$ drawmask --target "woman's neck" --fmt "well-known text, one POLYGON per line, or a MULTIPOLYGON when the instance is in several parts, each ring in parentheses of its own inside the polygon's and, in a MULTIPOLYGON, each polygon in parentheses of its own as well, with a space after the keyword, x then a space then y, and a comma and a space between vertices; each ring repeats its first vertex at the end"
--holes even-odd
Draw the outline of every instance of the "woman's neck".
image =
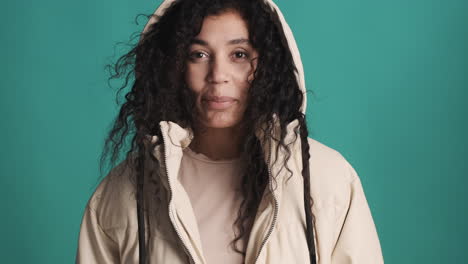
POLYGON ((194 138, 189 146, 191 149, 197 153, 201 153, 213 160, 217 160, 232 159, 239 157, 241 152, 241 147, 242 143, 241 140, 243 137, 238 128, 232 127, 230 128, 203 128, 203 131, 198 130, 196 129, 194 133, 194 138))

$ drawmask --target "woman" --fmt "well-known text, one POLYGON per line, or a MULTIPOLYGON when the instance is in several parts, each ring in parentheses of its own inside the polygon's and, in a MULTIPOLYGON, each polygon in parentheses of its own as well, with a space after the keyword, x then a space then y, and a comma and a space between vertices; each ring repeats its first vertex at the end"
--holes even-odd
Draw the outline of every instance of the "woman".
POLYGON ((100 184, 88 203, 81 226, 77 263, 345 263, 374 264, 383 263, 379 241, 359 178, 351 166, 339 153, 308 137, 305 115, 306 100, 303 68, 294 38, 278 7, 270 0, 167 0, 162 3, 146 26, 137 46, 117 62, 115 78, 126 67, 131 67, 135 80, 106 143, 104 157, 112 147, 111 162, 115 160, 130 128, 135 133, 124 161, 114 168, 100 184))

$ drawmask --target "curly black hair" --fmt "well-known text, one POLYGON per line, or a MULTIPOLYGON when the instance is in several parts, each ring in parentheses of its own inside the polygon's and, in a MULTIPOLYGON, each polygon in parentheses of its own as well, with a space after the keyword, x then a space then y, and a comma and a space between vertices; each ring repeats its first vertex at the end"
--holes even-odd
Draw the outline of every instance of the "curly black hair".
POLYGON ((184 76, 189 53, 189 46, 200 31, 204 18, 208 16, 217 15, 230 10, 238 12, 248 25, 249 38, 254 48, 258 51, 257 66, 248 93, 249 104, 244 114, 242 124, 247 131, 241 146, 241 160, 246 164, 241 183, 243 198, 235 224, 238 231, 232 245, 237 252, 245 255, 245 248, 238 248, 237 242, 244 238, 247 239, 260 202, 264 193, 272 193, 266 187, 271 177, 275 180, 275 175, 269 175, 261 143, 271 139, 278 142, 277 153, 281 147, 286 152, 285 168, 292 174, 286 163, 291 156, 290 143, 285 143, 286 125, 297 119, 299 124, 294 128, 295 134, 301 138, 303 165, 304 186, 309 250, 311 258, 315 259, 313 240, 310 187, 309 176, 309 147, 307 139, 308 134, 305 116, 300 109, 305 95, 300 89, 295 75, 297 71, 277 13, 264 0, 175 0, 140 37, 140 41, 127 53, 108 66, 111 71, 111 79, 125 77, 125 81, 119 92, 131 83, 131 89, 125 96, 125 100, 106 139, 101 157, 101 171, 105 162, 109 160, 112 166, 116 163, 127 139, 132 136, 125 158, 130 161, 136 172, 130 176, 136 187, 136 198, 139 205, 139 216, 145 215, 146 219, 148 210, 156 210, 161 200, 161 167, 165 165, 153 155, 153 150, 162 144, 159 121, 172 121, 185 128, 193 128, 196 121, 193 96, 187 86, 184 76), (276 139, 272 131, 277 121, 280 126, 280 135, 276 139), (147 142, 148 135, 158 136, 156 142, 147 142), (263 130, 263 138, 258 138, 256 134, 257 130, 263 130), (152 199, 145 198, 143 190, 152 194, 152 199), (150 190, 143 184, 148 181, 154 187, 150 190))

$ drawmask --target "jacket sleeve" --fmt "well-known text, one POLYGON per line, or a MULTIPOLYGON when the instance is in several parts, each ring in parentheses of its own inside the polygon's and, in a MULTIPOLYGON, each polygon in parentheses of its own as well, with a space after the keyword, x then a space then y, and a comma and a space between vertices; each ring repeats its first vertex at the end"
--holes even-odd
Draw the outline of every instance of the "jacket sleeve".
POLYGON ((99 224, 95 212, 87 206, 85 210, 81 225, 76 258, 76 264, 90 264, 97 263, 102 264, 119 263, 119 251, 118 244, 107 234, 105 232, 99 224))
POLYGON ((340 219, 341 228, 332 256, 332 264, 379 264, 384 263, 380 244, 375 225, 363 189, 360 179, 353 168, 347 163, 351 177, 349 197, 349 206, 344 210, 343 215, 340 219))

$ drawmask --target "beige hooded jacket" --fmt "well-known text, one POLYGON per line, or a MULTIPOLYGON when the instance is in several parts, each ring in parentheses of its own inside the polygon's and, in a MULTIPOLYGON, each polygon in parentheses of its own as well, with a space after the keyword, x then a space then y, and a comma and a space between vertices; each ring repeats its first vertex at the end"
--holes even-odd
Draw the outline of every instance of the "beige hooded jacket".
MULTIPOLYGON (((309 137, 310 155, 310 171, 311 193, 313 200, 312 212, 315 218, 314 226, 317 257, 317 264, 379 264, 383 262, 380 244, 374 223, 358 176, 350 164, 338 152, 309 137)), ((299 123, 296 119, 287 126, 286 142, 293 142, 291 146, 292 155, 287 164, 293 174, 291 178, 289 172, 282 167, 286 154, 281 150, 276 157, 275 141, 265 142, 263 147, 271 175, 276 175, 276 184, 270 183, 272 194, 264 196, 260 204, 247 245, 245 263, 250 264, 310 263, 305 231, 306 225, 304 209, 301 144, 293 129, 299 123)), ((120 263, 137 264, 139 257, 138 229, 134 185, 129 180, 128 174, 132 173, 123 162, 113 169, 97 188, 87 204, 81 224, 76 262, 81 264, 102 263, 120 263), (122 172, 122 177, 109 177, 122 172)), ((160 125, 163 137, 163 147, 157 147, 153 152, 156 158, 164 159, 163 180, 164 190, 168 193, 158 214, 149 217, 157 217, 160 225, 146 230, 151 233, 151 241, 147 241, 150 263, 168 263, 175 264, 190 263, 203 264, 207 263, 204 257, 196 220, 187 194, 177 178, 184 149, 188 146, 193 138, 193 133, 173 122, 161 121, 160 125)), ((291 31, 279 9, 271 0, 265 0, 278 14, 297 69, 297 78, 300 88, 305 92, 304 76, 300 55, 291 31)), ((174 0, 165 0, 155 12, 159 16, 174 0)), ((145 27, 144 31, 155 21, 153 17, 145 27)), ((301 110, 305 112, 306 103, 305 98, 301 110)), ((152 140, 158 139, 153 135, 152 140)))

